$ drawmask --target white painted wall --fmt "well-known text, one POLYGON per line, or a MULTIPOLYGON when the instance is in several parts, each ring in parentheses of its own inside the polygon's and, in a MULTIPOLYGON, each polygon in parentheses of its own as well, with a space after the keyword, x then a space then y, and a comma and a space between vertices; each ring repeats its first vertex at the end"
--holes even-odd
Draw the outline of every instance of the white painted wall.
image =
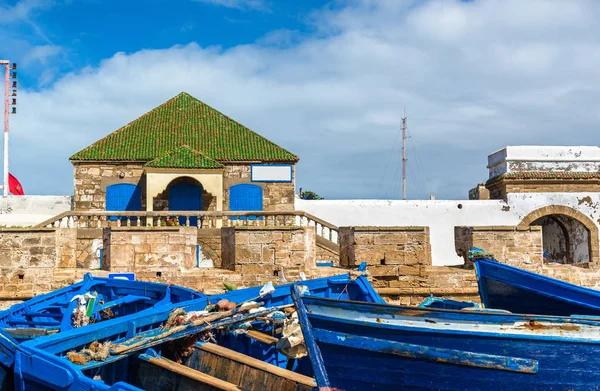
POLYGON ((296 209, 306 212, 337 226, 425 226, 430 227, 432 259, 433 265, 439 266, 463 264, 463 259, 455 253, 454 228, 458 226, 489 226, 518 225, 526 215, 539 208, 551 205, 562 205, 571 207, 587 215, 598 225, 600 220, 600 194, 578 193, 522 193, 520 194, 509 194, 507 203, 501 200, 466 200, 462 201, 428 200, 393 201, 377 200, 321 200, 315 201, 296 199, 296 209))
POLYGON ((488 161, 489 177, 492 178, 502 174, 516 172, 543 172, 548 171, 559 172, 563 171, 574 172, 596 172, 600 171, 600 147, 592 146, 508 146, 488 155, 488 161))
POLYGON ((72 196, 9 196, 7 197, 0 197, 0 226, 30 226, 38 224, 59 214, 72 209, 72 196))

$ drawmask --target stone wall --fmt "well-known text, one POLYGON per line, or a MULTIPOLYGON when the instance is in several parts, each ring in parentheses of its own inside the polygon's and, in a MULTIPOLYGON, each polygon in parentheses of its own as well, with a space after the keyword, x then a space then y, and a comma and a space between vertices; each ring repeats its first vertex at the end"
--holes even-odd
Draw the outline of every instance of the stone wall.
POLYGON ((47 292, 60 287, 60 278, 55 278, 62 270, 75 269, 75 260, 76 234, 73 230, 65 229, 41 229, 37 230, 27 229, 15 229, 13 230, 3 230, 0 236, 0 297, 4 300, 18 300, 47 292))
POLYGON ((457 253, 465 259, 465 264, 469 265, 471 263, 468 259, 467 254, 471 247, 477 247, 494 254, 496 258, 514 266, 525 267, 528 265, 542 264, 543 260, 542 229, 538 226, 533 226, 524 228, 520 227, 504 226, 490 227, 455 227, 455 242, 457 253))
POLYGON ((195 268, 196 257, 197 227, 145 227, 129 228, 115 228, 105 229, 103 235, 105 254, 103 261, 103 269, 115 272, 152 272, 159 276, 163 274, 172 275, 187 269, 195 268))
MULTIPOLYGON (((77 162, 73 162, 74 168, 74 210, 95 210, 97 211, 106 209, 106 187, 114 184, 125 183, 140 185, 143 190, 144 187, 143 180, 143 164, 103 163, 94 162, 90 163, 77 162)), ((145 196, 142 191, 142 209, 145 209, 145 196)))
POLYGON ((429 240, 429 229, 425 227, 341 227, 339 231, 340 251, 340 265, 346 267, 356 267, 364 262, 371 266, 387 270, 386 274, 397 274, 399 266, 412 266, 420 264, 431 264, 431 254, 429 240))
POLYGON ((79 268, 92 270, 101 268, 100 251, 103 247, 102 229, 77 229, 76 256, 76 267, 79 268))
POLYGON ((197 231, 197 243, 199 246, 200 253, 198 254, 200 267, 214 267, 221 268, 223 264, 222 259, 222 234, 220 229, 201 229, 197 231))
POLYGON ((281 277, 282 272, 285 277, 297 276, 300 271, 305 271, 315 267, 315 259, 316 243, 314 227, 235 227, 235 270, 243 275, 257 276, 257 283, 267 278, 281 277))
MULTIPOLYGON (((0 230, 0 306, 50 291, 80 280, 86 272, 93 271, 95 275, 105 275, 109 272, 134 272, 139 280, 166 282, 214 293, 222 291, 224 281, 242 287, 259 285, 270 282, 298 281, 300 270, 309 278, 345 273, 347 269, 316 267, 317 247, 314 227, 231 227, 218 230, 198 230, 193 227, 123 227, 104 230, 104 253, 103 270, 93 270, 99 262, 93 259, 92 243, 101 230, 55 229, 0 230), (214 268, 196 268, 196 245, 200 245, 203 254, 213 256, 214 268)), ((357 227, 340 229, 341 264, 353 269, 365 261, 374 285, 390 301, 402 304, 418 304, 431 294, 463 300, 477 300, 477 286, 474 270, 469 267, 446 267, 432 266, 428 229, 423 227, 357 227)), ((592 288, 600 288, 600 266, 593 262, 583 267, 564 265, 549 265, 541 263, 541 232, 538 227, 525 228, 505 227, 458 227, 455 236, 457 250, 463 254, 472 246, 478 246, 496 254, 498 260, 540 273, 592 288)))
POLYGON ((263 189, 263 209, 266 211, 294 211, 295 189, 295 167, 293 167, 292 176, 292 182, 251 182, 250 177, 250 165, 226 165, 225 167, 223 184, 224 188, 224 210, 229 210, 229 188, 235 185, 245 183, 251 184, 259 186, 263 189))

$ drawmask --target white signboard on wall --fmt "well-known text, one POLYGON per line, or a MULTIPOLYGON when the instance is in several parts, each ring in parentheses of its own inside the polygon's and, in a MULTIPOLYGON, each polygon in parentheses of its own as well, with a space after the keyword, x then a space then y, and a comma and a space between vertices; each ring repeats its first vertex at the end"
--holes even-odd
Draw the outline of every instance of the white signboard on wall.
POLYGON ((292 182, 292 165, 251 165, 251 181, 256 182, 292 182))

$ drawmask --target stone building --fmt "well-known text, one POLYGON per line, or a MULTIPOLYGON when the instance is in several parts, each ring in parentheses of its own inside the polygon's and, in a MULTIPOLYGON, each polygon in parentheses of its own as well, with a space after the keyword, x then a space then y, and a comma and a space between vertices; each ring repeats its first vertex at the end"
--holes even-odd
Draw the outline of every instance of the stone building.
POLYGON ((197 211, 289 211, 294 210, 295 185, 294 172, 298 157, 188 94, 184 92, 73 155, 70 159, 74 167, 74 209, 81 211, 197 211))

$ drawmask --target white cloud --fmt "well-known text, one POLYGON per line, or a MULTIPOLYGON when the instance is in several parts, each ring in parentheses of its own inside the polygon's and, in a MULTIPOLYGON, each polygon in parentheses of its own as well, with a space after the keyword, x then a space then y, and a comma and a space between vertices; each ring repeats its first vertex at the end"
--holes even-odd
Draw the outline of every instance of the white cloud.
POLYGON ((223 6, 229 8, 244 9, 269 10, 265 0, 192 0, 197 2, 204 3, 217 6, 223 6))
POLYGON ((40 45, 34 47, 24 56, 23 60, 26 65, 35 61, 36 61, 42 64, 42 65, 46 65, 49 58, 53 57, 61 53, 63 49, 59 46, 53 45, 40 45))
POLYGON ((37 193, 69 193, 72 188, 72 173, 68 156, 184 90, 301 156, 297 185, 328 197, 378 197, 392 194, 398 186, 399 150, 392 150, 404 108, 407 112, 409 128, 419 156, 409 149, 409 197, 426 197, 433 191, 438 197, 465 197, 469 187, 486 179, 486 154, 508 144, 596 144, 600 112, 595 108, 600 96, 600 27, 595 21, 600 14, 600 3, 589 1, 442 1, 420 2, 356 0, 342 9, 317 12, 311 20, 319 33, 288 40, 294 43, 275 47, 268 40, 224 50, 215 47, 203 48, 193 44, 162 50, 144 50, 130 54, 117 53, 94 68, 88 68, 68 75, 41 91, 26 91, 20 96, 19 113, 13 120, 11 169, 26 187, 37 193))
POLYGON ((55 3, 51 0, 21 0, 16 2, 16 4, 12 6, 4 6, 0 4, 0 24, 9 24, 29 19, 32 13, 36 10, 40 10, 47 9, 55 3))

